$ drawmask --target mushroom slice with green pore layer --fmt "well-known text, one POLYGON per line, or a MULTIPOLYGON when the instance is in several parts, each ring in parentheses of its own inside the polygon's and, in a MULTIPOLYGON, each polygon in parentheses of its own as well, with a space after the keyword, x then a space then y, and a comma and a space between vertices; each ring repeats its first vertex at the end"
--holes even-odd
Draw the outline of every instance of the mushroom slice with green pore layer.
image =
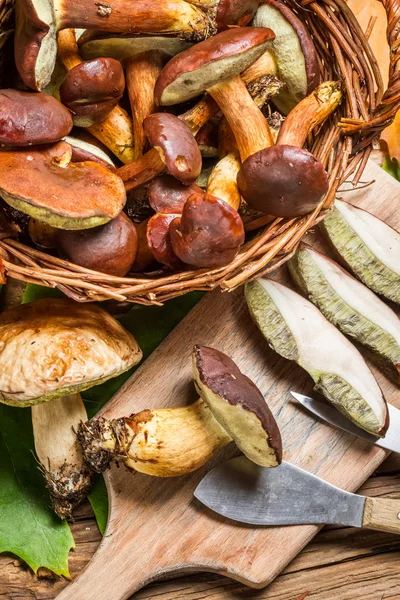
POLYGON ((250 460, 267 467, 277 466, 281 462, 282 452, 281 437, 276 423, 266 404, 262 395, 253 383, 243 375, 235 364, 229 357, 214 349, 196 346, 193 355, 193 371, 196 385, 203 397, 189 406, 146 410, 128 417, 110 420, 101 417, 79 424, 78 435, 84 457, 92 471, 102 472, 108 468, 112 460, 123 461, 127 467, 152 476, 171 477, 186 475, 201 467, 221 448, 234 441, 250 460))
POLYGON ((242 373, 233 360, 221 352, 212 348, 201 346, 195 346, 193 353, 193 372, 196 389, 204 401, 210 408, 217 419, 235 442, 238 447, 250 460, 263 467, 276 467, 282 462, 282 442, 278 426, 265 400, 257 386, 246 376, 242 373))
POLYGON ((363 345, 369 350, 379 366, 400 384, 400 321, 396 314, 368 288, 332 260, 303 243, 295 255, 288 263, 291 276, 304 294, 313 302, 325 316, 330 321, 344 333, 363 345))
POLYGON ((322 314, 313 304, 292 290, 274 281, 263 279, 258 279, 246 285, 245 294, 250 313, 271 348, 283 357, 294 361, 307 371, 315 383, 315 389, 322 393, 339 410, 358 426, 376 436, 384 436, 389 423, 387 404, 373 375, 359 352, 322 314))
POLYGON ((377 293, 396 303, 400 304, 400 233, 370 213, 340 200, 336 200, 333 212, 326 217, 322 224, 322 228, 344 263, 364 284, 377 293))
POLYGON ((95 162, 71 163, 72 151, 70 145, 65 142, 61 142, 45 150, 29 149, 0 152, 0 195, 10 206, 52 226, 63 229, 86 229, 104 224, 117 216, 121 212, 126 200, 124 185, 120 177, 104 166, 95 162))
POLYGON ((306 26, 288 6, 279 0, 263 0, 254 17, 252 23, 253 27, 268 27, 272 29, 276 36, 271 49, 275 54, 278 67, 278 76, 284 84, 283 90, 274 98, 273 102, 283 114, 287 114, 320 83, 321 76, 317 53, 312 39, 306 26))
POLYGON ((82 391, 116 376, 137 364, 142 359, 142 353, 134 337, 124 330, 117 321, 102 309, 92 304, 86 305, 77 303, 67 299, 52 299, 40 300, 5 311, 0 316, 0 402, 18 407, 26 407, 82 391))
POLYGON ((79 51, 84 60, 87 60, 100 57, 110 57, 119 60, 127 59, 141 53, 152 50, 158 50, 170 56, 174 56, 188 48, 190 44, 179 37, 145 36, 126 34, 115 34, 94 30, 86 30, 78 40, 79 51))

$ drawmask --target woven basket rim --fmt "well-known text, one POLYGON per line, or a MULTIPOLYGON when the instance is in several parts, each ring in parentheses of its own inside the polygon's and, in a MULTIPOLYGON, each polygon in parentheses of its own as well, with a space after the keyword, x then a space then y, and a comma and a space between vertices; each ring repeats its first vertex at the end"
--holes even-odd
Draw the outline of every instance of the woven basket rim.
MULTIPOLYGON (((68 296, 80 302, 113 300, 149 305, 158 305, 172 298, 194 290, 207 291, 218 287, 226 291, 231 291, 251 279, 265 275, 277 268, 292 256, 306 231, 320 222, 332 208, 337 190, 342 183, 350 179, 355 187, 360 180, 375 141, 383 129, 392 122, 400 105, 400 78, 398 74, 400 50, 399 38, 400 0, 381 0, 388 15, 388 40, 391 51, 389 87, 384 90, 380 71, 367 39, 371 25, 365 35, 345 0, 283 0, 305 24, 314 39, 324 80, 342 80, 346 94, 341 106, 314 134, 308 148, 323 164, 329 174, 329 191, 316 209, 309 215, 292 219, 274 218, 244 244, 236 258, 230 265, 211 270, 201 269, 178 272, 164 271, 121 278, 89 270, 21 243, 12 237, 1 238, 0 246, 5 252, 4 269, 8 277, 58 288, 68 296)), ((5 31, 12 21, 0 21, 0 31, 5 31)))

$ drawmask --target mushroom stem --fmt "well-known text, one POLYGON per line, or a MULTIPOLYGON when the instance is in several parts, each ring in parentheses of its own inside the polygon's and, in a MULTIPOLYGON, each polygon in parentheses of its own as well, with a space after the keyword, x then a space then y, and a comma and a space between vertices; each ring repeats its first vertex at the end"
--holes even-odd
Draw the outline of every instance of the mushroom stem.
POLYGON ((107 0, 107 2, 89 2, 85 0, 75 0, 67 4, 61 0, 54 0, 53 12, 56 17, 56 28, 60 30, 68 28, 79 28, 83 26, 88 29, 95 29, 110 32, 122 32, 152 34, 156 33, 173 34, 191 41, 199 41, 206 38, 216 30, 212 17, 204 13, 198 8, 182 0, 164 0, 155 4, 145 0, 107 0))
POLYGON ((190 406, 142 411, 127 418, 109 420, 99 417, 79 425, 78 436, 86 462, 94 472, 104 472, 113 460, 123 461, 127 467, 149 475, 161 477, 172 477, 185 475, 201 467, 221 448, 225 446, 231 441, 230 437, 214 417, 207 405, 200 399, 190 406))
POLYGON ((162 159, 160 151, 154 147, 135 161, 125 165, 116 171, 125 184, 126 191, 136 188, 150 181, 165 170, 166 166, 164 161, 162 159))
POLYGON ((143 120, 149 115, 156 111, 156 107, 154 97, 154 90, 155 84, 164 64, 164 52, 157 50, 151 50, 137 55, 125 60, 126 80, 133 120, 133 161, 142 156, 146 143, 146 138, 143 128, 143 120))
POLYGON ((72 511, 86 496, 91 483, 91 474, 83 458, 82 452, 74 430, 78 428, 79 424, 87 419, 86 411, 81 397, 79 393, 59 398, 47 403, 39 404, 32 406, 32 421, 36 454, 40 463, 50 495, 53 509, 61 519, 71 519, 72 511))
MULTIPOLYGON (((201 100, 193 107, 181 115, 180 117, 189 127, 195 136, 204 124, 219 112, 220 108, 216 101, 209 94, 205 94, 201 100)), ((247 86, 251 85, 257 80, 268 75, 276 75, 277 71, 277 65, 274 57, 270 50, 268 50, 240 75, 247 86)))
MULTIPOLYGON (((132 122, 126 111, 117 105, 102 122, 90 126, 86 129, 95 137, 114 153, 116 157, 124 163, 130 163, 134 158, 134 152, 133 129, 132 122)), ((74 31, 71 29, 64 29, 58 33, 58 57, 68 71, 83 62, 79 55, 74 31)))
POLYGON ((312 130, 323 122, 336 108, 340 103, 342 98, 341 85, 339 81, 328 81, 323 83, 313 92, 305 98, 291 111, 282 124, 280 130, 277 140, 277 145, 288 145, 302 148, 308 135, 312 130))
POLYGON ((241 201, 241 197, 236 183, 237 175, 241 167, 241 163, 238 155, 234 153, 230 153, 223 158, 214 166, 209 179, 207 187, 207 193, 227 202, 230 206, 236 210, 238 210, 241 201))
POLYGON ((240 155, 242 162, 251 155, 265 148, 273 145, 273 139, 267 121, 252 99, 242 78, 238 74, 210 87, 207 91, 214 99, 218 104, 229 123, 235 136, 240 155))

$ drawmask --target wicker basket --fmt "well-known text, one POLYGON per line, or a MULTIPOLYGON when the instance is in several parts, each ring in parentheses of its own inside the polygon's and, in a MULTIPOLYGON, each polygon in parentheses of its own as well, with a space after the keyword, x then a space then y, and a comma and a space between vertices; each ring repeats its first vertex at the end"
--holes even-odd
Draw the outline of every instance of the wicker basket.
MULTIPOLYGON (((330 176, 330 188, 326 197, 311 215, 294 219, 275 218, 247 241, 236 258, 230 265, 211 270, 188 270, 176 273, 164 271, 131 277, 118 278, 83 268, 26 246, 11 238, 0 241, 0 246, 6 250, 10 259, 3 262, 8 277, 57 288, 78 301, 99 301, 112 299, 143 304, 158 304, 192 290, 209 290, 219 287, 225 290, 232 290, 246 281, 274 270, 291 256, 304 233, 322 219, 332 205, 338 187, 346 180, 351 180, 355 186, 359 181, 374 143, 384 128, 391 124, 400 105, 400 0, 381 0, 388 15, 388 39, 390 47, 390 74, 388 91, 384 91, 381 74, 367 40, 373 24, 372 19, 367 32, 363 31, 344 0, 284 0, 306 24, 314 39, 325 79, 341 79, 345 90, 345 98, 340 107, 311 138, 308 147, 323 163, 330 176)), ((11 0, 0 0, 0 47, 12 27, 11 0)))

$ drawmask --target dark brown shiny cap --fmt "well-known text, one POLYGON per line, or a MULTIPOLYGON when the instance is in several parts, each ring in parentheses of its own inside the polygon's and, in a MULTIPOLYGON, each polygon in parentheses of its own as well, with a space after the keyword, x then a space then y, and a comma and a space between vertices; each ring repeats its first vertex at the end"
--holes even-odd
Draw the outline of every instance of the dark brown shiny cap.
POLYGON ((96 58, 77 65, 68 72, 60 88, 60 98, 62 103, 69 108, 73 116, 74 125, 82 127, 89 127, 94 124, 103 121, 118 103, 124 91, 125 85, 125 79, 123 69, 119 61, 112 58, 96 58))
POLYGON ((196 386, 201 396, 217 419, 249 459, 263 466, 278 466, 282 460, 282 441, 278 426, 261 392, 249 378, 243 374, 233 360, 225 354, 213 348, 202 346, 195 346, 193 352, 194 375, 196 386), (237 407, 237 411, 229 410, 229 406, 237 407), (223 409, 226 402, 227 409, 223 409))
POLYGON ((181 214, 185 203, 194 192, 201 193, 201 188, 194 183, 189 186, 185 186, 172 176, 168 175, 163 175, 151 181, 148 187, 148 200, 153 210, 159 213, 174 214, 181 214))
POLYGON ((158 213, 150 218, 147 225, 147 243, 155 259, 160 263, 175 269, 182 269, 183 265, 179 258, 175 254, 172 245, 169 230, 170 223, 179 215, 177 214, 158 213))
POLYGON ((238 213, 225 202, 204 192, 192 194, 186 203, 181 216, 173 220, 170 225, 170 233, 172 245, 175 254, 185 263, 196 267, 205 268, 218 267, 228 264, 234 259, 245 239, 243 223, 238 213))
POLYGON ((151 146, 161 149, 162 158, 167 168, 168 172, 185 185, 190 185, 195 181, 201 172, 202 162, 202 158, 197 144, 188 126, 176 116, 166 113, 155 113, 145 118, 143 122, 143 128, 151 146))
POLYGON ((9 146, 27 146, 52 143, 60 140, 69 133, 72 128, 72 119, 68 110, 57 100, 48 94, 21 91, 10 89, 1 89, 0 94, 0 143, 9 146))
POLYGON ((328 176, 323 167, 322 163, 306 150, 291 146, 279 145, 264 149, 254 154, 245 160, 238 174, 237 182, 240 193, 250 206, 267 214, 279 217, 293 217, 300 216, 310 213, 316 207, 328 190, 329 186, 328 176))
POLYGON ((216 18, 218 30, 221 31, 233 25, 240 26, 247 26, 251 21, 260 3, 260 0, 219 0, 216 18))
POLYGON ((197 96, 209 88, 225 79, 240 73, 261 56, 275 37, 273 31, 267 28, 243 27, 229 29, 195 45, 171 59, 164 68, 157 81, 155 88, 155 100, 158 105, 171 105, 181 103, 197 96))
POLYGON ((116 218, 101 226, 86 230, 78 231, 58 231, 57 242, 63 256, 72 262, 83 267, 123 278, 128 272, 136 257, 138 246, 138 238, 135 226, 124 213, 120 213, 116 218))

